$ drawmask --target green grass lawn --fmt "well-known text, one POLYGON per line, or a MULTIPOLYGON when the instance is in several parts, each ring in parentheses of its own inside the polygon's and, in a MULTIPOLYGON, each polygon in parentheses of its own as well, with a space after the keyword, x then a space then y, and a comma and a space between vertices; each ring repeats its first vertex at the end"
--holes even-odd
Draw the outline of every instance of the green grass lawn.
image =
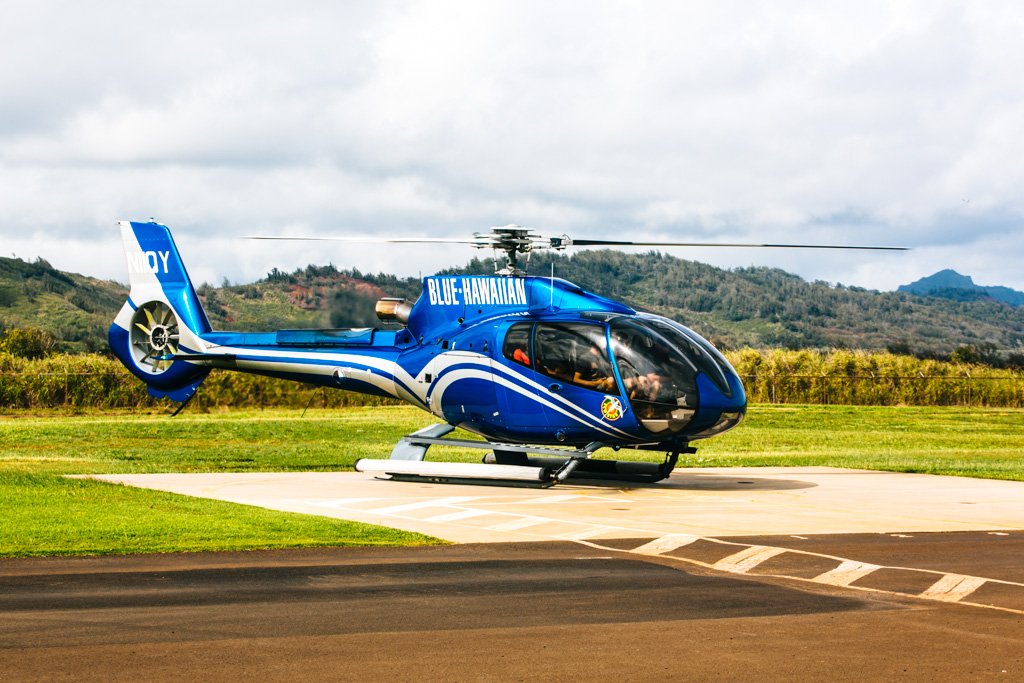
POLYGON ((99 414, 82 416, 8 414, 0 419, 0 556, 74 555, 360 545, 422 545, 442 542, 423 535, 349 521, 290 513, 60 476, 64 474, 297 470, 345 470, 365 454, 387 455, 392 432, 401 436, 402 425, 421 426, 423 415, 415 412, 398 413, 383 430, 370 410, 313 416, 312 412, 300 420, 300 411, 182 415, 99 414))
MULTIPOLYGON (((428 537, 344 521, 274 511, 90 481, 67 479, 59 475, 89 473, 348 470, 359 457, 387 457, 397 438, 430 423, 431 416, 407 407, 372 407, 302 413, 297 410, 246 411, 168 416, 125 413, 75 416, 10 414, 0 418, 0 556, 122 553, 341 545, 405 545, 438 542, 428 537)), ((776 466, 821 465, 1024 480, 1024 410, 960 408, 807 406, 753 406, 743 425, 728 434, 697 444, 699 452, 680 463, 685 466, 776 466)), ((478 461, 481 452, 435 447, 431 458, 478 461)), ((656 454, 622 450, 613 457, 658 458, 656 454)), ((598 457, 612 457, 612 451, 599 451, 598 457)))
POLYGON ((1024 481, 1024 410, 950 407, 907 407, 811 406, 772 405, 752 407, 744 423, 729 433, 705 442, 697 442, 698 453, 686 459, 685 466, 788 466, 815 465, 979 477, 1024 481))

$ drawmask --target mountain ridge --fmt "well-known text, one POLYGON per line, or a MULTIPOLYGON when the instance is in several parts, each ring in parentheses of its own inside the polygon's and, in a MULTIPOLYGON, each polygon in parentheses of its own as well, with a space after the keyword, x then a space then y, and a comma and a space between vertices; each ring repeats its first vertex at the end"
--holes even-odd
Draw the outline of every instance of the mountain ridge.
POLYGON ((1024 293, 1004 286, 987 286, 977 285, 970 276, 963 275, 952 269, 943 269, 931 275, 898 287, 897 291, 921 296, 942 298, 960 301, 973 301, 987 298, 1017 307, 1024 306, 1024 293))
MULTIPOLYGON (((584 250, 572 255, 533 253, 532 272, 551 273, 597 293, 617 299, 639 309, 660 313, 687 324, 723 348, 839 348, 887 350, 942 358, 962 346, 986 347, 1004 354, 1024 351, 1024 308, 1014 308, 988 298, 965 301, 807 281, 779 269, 760 267, 725 269, 656 252, 631 254, 610 250, 584 250)), ((420 280, 312 265, 287 273, 275 269, 264 278, 251 283, 217 287, 205 283, 196 288, 215 327, 221 329, 252 330, 298 327, 335 327, 376 325, 373 306, 379 295, 416 299, 420 292, 420 280)), ((36 326, 52 332, 63 351, 106 351, 106 329, 128 294, 125 285, 56 270, 41 258, 33 262, 0 257, 0 327, 36 326)), ((490 274, 495 271, 491 259, 474 259, 464 266, 444 273, 490 274)))

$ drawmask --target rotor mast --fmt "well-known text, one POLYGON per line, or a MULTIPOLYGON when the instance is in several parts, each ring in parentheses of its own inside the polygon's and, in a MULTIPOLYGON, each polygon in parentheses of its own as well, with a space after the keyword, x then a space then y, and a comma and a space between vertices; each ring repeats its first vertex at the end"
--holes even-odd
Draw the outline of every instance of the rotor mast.
POLYGON ((561 250, 573 243, 567 235, 556 237, 544 237, 527 228, 513 223, 502 227, 492 227, 489 233, 474 233, 474 245, 478 248, 491 248, 495 253, 495 274, 500 276, 521 277, 527 274, 526 270, 519 267, 519 254, 526 255, 527 266, 533 249, 556 249, 561 250), (504 267, 500 266, 497 256, 498 251, 504 252, 506 259, 504 267))

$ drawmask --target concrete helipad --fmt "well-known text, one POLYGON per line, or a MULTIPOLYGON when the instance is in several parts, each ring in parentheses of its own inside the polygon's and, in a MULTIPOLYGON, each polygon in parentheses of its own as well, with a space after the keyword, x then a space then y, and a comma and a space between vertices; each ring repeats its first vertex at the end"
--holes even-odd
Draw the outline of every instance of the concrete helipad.
POLYGON ((490 542, 627 538, 659 538, 669 535, 713 537, 1024 529, 1024 483, 1003 481, 814 467, 810 468, 713 468, 677 470, 668 480, 652 485, 562 485, 548 489, 395 482, 360 473, 265 473, 102 475, 95 479, 281 510, 354 520, 420 532, 456 542, 490 542))
POLYGON ((283 510, 365 521, 433 534, 459 544, 410 548, 333 548, 123 557, 0 560, 0 680, 50 680, 88 676, 109 680, 192 678, 282 680, 317 677, 357 680, 548 680, 556 679, 691 680, 1019 680, 1024 666, 1024 483, 819 468, 679 470, 666 482, 648 486, 573 485, 544 490, 393 482, 358 473, 293 473, 110 475, 99 479, 283 510))
POLYGON ((737 575, 771 577, 821 588, 837 588, 967 605, 1024 616, 1024 578, 1012 557, 1024 527, 1024 483, 1002 481, 825 468, 718 468, 680 470, 659 484, 620 486, 598 483, 542 489, 400 482, 361 473, 281 473, 104 475, 103 480, 281 510, 355 520, 420 532, 461 543, 572 541, 599 550, 737 575), (898 540, 920 541, 914 534, 941 532, 955 545, 955 532, 968 535, 967 543, 1004 561, 979 564, 954 552, 939 563, 923 562, 920 554, 902 562, 898 540), (859 543, 843 543, 842 539, 887 538, 886 551, 877 554, 859 543))

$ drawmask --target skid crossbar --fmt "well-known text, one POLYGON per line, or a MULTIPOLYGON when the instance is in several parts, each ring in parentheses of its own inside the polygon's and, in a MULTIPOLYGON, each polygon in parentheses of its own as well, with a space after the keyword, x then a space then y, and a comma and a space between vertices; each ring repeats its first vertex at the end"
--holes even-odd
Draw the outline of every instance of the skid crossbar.
POLYGON ((570 478, 614 480, 652 483, 668 477, 677 462, 679 451, 692 451, 687 447, 667 454, 663 463, 591 459, 591 454, 607 445, 598 441, 576 449, 443 438, 455 428, 447 424, 435 424, 403 437, 395 446, 388 460, 361 459, 355 464, 356 470, 386 475, 393 479, 427 481, 442 483, 466 483, 548 487, 570 478), (430 462, 425 459, 427 451, 433 444, 492 451, 483 458, 483 464, 430 462))

